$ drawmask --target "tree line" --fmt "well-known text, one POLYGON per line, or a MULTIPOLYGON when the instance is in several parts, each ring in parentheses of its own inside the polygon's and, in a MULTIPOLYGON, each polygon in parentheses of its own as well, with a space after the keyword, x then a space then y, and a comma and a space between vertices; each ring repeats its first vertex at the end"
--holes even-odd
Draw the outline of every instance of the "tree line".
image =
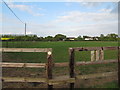
POLYGON ((75 38, 76 37, 67 37, 67 36, 62 34, 58 34, 54 36, 40 37, 39 37, 36 35, 2 35, 2 38, 10 38, 10 40, 15 41, 83 41, 87 40, 98 41, 116 41, 120 40, 120 37, 119 39, 118 34, 112 33, 111 34, 107 34, 107 35, 102 34, 99 36, 94 37, 88 36, 80 36, 79 34, 79 36, 75 38))

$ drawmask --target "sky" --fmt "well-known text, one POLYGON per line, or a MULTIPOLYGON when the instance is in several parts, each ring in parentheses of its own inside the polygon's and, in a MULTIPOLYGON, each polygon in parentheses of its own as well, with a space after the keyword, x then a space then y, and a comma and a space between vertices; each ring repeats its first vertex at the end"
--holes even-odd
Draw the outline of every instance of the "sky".
POLYGON ((27 34, 35 34, 39 36, 45 37, 46 36, 54 36, 57 34, 63 34, 69 37, 76 37, 80 35, 83 36, 83 35, 94 36, 99 36, 100 34, 104 34, 106 35, 110 33, 118 33, 118 8, 118 3, 116 2, 7 2, 8 5, 15 13, 20 19, 20 20, 17 19, 5 5, 6 4, 2 3, 2 10, 0 14, 0 17, 2 17, 2 34, 24 34, 24 23, 28 24, 27 25, 27 34))

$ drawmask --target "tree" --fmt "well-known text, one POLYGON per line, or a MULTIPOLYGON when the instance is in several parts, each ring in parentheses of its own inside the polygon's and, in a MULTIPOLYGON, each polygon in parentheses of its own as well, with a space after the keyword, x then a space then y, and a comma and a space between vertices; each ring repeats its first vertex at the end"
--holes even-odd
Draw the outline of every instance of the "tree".
POLYGON ((58 35, 55 35, 54 39, 57 41, 62 41, 67 38, 65 37, 67 36, 60 34, 56 34, 58 35))
POLYGON ((80 35, 75 39, 78 41, 84 40, 80 35))
POLYGON ((110 41, 114 41, 118 40, 118 35, 113 33, 111 34, 107 34, 107 36, 106 36, 110 41))
POLYGON ((47 36, 46 38, 45 36, 45 41, 53 41, 55 39, 51 36, 47 36))

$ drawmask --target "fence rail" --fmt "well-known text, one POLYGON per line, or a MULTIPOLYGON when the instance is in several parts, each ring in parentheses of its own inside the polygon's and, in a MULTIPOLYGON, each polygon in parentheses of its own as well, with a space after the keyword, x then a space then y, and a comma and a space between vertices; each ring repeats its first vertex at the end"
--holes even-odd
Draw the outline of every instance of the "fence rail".
POLYGON ((69 76, 62 76, 54 77, 53 79, 41 78, 36 78, 22 77, 2 77, 2 81, 7 82, 39 82, 46 83, 50 85, 60 84, 61 83, 75 83, 75 80, 78 79, 90 79, 102 77, 115 76, 117 75, 117 72, 108 72, 104 73, 100 73, 94 74, 82 75, 78 75, 74 78, 69 78, 69 76))
POLYGON ((50 48, 0 48, 0 51, 3 52, 45 52, 52 51, 52 49, 50 48))
POLYGON ((74 49, 76 51, 87 51, 100 50, 118 50, 118 48, 120 48, 120 47, 119 47, 74 47, 70 49, 74 49))
POLYGON ((3 67, 25 67, 38 68, 45 68, 46 66, 46 64, 44 63, 11 63, 3 62, 5 63, 0 63, 0 66, 3 67))

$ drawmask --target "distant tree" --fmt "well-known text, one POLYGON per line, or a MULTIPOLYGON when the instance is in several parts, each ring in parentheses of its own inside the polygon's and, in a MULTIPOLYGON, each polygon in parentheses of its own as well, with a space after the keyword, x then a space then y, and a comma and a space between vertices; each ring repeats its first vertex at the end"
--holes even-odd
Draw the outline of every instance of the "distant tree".
POLYGON ((55 35, 54 39, 57 41, 62 41, 67 38, 65 37, 67 36, 60 34, 56 34, 58 35, 55 35))
POLYGON ((118 35, 113 33, 109 34, 106 35, 106 36, 102 34, 100 35, 99 40, 104 41, 114 41, 118 40, 118 35))
POLYGON ((37 37, 36 41, 44 41, 44 38, 42 37, 37 37))
POLYGON ((101 34, 100 37, 103 38, 104 36, 104 34, 101 34))
POLYGON ((107 36, 106 36, 110 41, 114 41, 118 40, 118 35, 113 33, 111 34, 107 34, 107 36))
POLYGON ((53 41, 55 39, 51 36, 47 36, 46 38, 45 36, 45 41, 53 41))
POLYGON ((105 39, 105 38, 104 34, 100 34, 99 40, 102 41, 106 40, 105 39))
POLYGON ((77 41, 81 41, 84 40, 80 35, 76 38, 77 41))

